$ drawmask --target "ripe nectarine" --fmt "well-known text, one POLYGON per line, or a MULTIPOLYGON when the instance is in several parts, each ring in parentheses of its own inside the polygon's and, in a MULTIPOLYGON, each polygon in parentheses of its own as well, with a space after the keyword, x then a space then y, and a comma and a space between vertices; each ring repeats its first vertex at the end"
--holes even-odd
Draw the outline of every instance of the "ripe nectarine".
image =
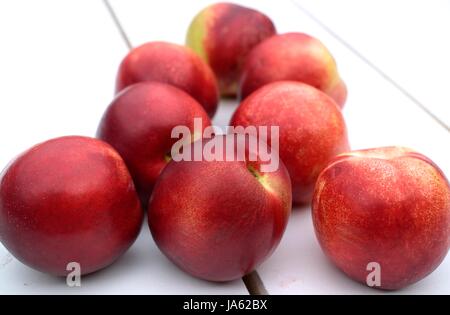
POLYGON ((335 60, 325 46, 318 40, 308 35, 301 33, 288 33, 273 36, 265 40, 254 48, 248 56, 244 65, 240 86, 240 94, 243 99, 262 86, 271 82, 285 80, 299 81, 311 85, 332 97, 341 108, 343 107, 347 96, 347 89, 345 83, 339 76, 335 60))
POLYGON ((370 278, 368 285, 390 290, 404 287, 419 281, 438 267, 448 252, 450 245, 450 189, 449 184, 443 173, 430 159, 412 150, 400 147, 388 147, 346 153, 337 157, 323 170, 316 183, 312 208, 314 225, 317 237, 324 252, 339 268, 352 278, 363 283, 370 278), (379 265, 372 270, 380 273, 371 275, 370 263, 379 265))
POLYGON ((342 115, 336 103, 327 95, 311 86, 299 82, 281 81, 265 85, 245 99, 237 109, 231 121, 231 126, 279 126, 279 153, 290 174, 293 188, 293 200, 297 203, 310 202, 314 185, 318 175, 321 171, 334 156, 349 149, 346 126, 342 115))
MULTIPOLYGON (((197 277, 214 281, 225 281, 237 279, 252 271, 272 253, 283 235, 291 210, 291 187, 288 173, 282 163, 272 172, 261 172, 261 161, 242 161, 223 158, 222 159, 190 161, 186 160, 170 162, 163 171, 156 184, 149 204, 148 221, 155 242, 165 255, 183 270, 197 277)), ((200 140, 192 144, 192 153, 199 147, 203 149, 214 141, 213 145, 225 143, 243 135, 221 135, 209 140, 200 140)), ((246 145, 247 155, 252 152, 259 156, 257 152, 246 145)), ((231 147, 236 153, 238 140, 231 147)), ((224 152, 218 156, 229 156, 224 152)))
POLYGON ((140 231, 143 218, 143 212, 130 175, 124 162, 117 152, 110 146, 102 141, 90 138, 73 136, 58 138, 36 145, 15 159, 3 173, 0 180, 0 239, 3 244, 15 257, 28 266, 47 273, 57 275, 67 275, 70 271, 66 270, 69 263, 79 263, 81 274, 88 274, 105 267, 113 262, 131 246, 140 231))
POLYGON ((272 21, 264 14, 255 10, 231 3, 217 3, 207 7, 198 14, 193 20, 189 28, 186 41, 188 46, 190 47, 209 64, 217 77, 222 95, 227 96, 234 96, 237 92, 237 88, 242 69, 243 64, 250 50, 263 40, 275 34, 276 30, 272 21))
POLYGON ((171 85, 155 82, 142 82, 130 86, 121 92, 117 96, 107 109, 98 128, 97 136, 114 147, 124 159, 134 180, 143 204, 146 205, 154 184, 161 171, 166 165, 170 159, 171 146, 178 140, 172 137, 172 129, 177 126, 186 126, 196 139, 202 136, 203 129, 211 124, 207 114, 199 103, 185 92, 171 85), (194 130, 194 118, 199 118, 202 123, 198 130, 194 130))
POLYGON ((189 94, 199 102, 210 116, 214 116, 217 108, 219 95, 216 79, 210 67, 188 47, 178 45, 164 42, 149 42, 133 49, 124 59, 121 64, 117 75, 116 92, 119 92, 129 85, 143 81, 153 81, 170 84, 183 90, 189 94))

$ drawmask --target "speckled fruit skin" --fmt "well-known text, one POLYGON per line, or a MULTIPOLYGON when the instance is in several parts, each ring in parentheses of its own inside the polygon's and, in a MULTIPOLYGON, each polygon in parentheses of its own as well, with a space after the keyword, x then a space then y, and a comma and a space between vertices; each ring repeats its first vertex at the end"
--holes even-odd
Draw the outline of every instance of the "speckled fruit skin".
POLYGON ((214 116, 218 105, 219 97, 218 86, 214 74, 208 65, 196 54, 190 48, 174 44, 163 42, 149 42, 133 49, 124 59, 121 64, 117 75, 116 88, 117 93, 129 85, 143 81, 155 81, 173 85, 183 90, 189 94, 199 102, 210 116, 214 116))
POLYGON ((237 93, 238 82, 241 74, 243 64, 249 52, 264 39, 276 34, 276 29, 271 19, 262 13, 252 9, 231 3, 217 3, 207 7, 198 14, 193 20, 189 28, 186 41, 187 45, 195 51, 210 65, 218 79, 219 84, 222 95, 227 96, 235 96, 237 93))
POLYGON ((107 109, 98 128, 97 137, 113 146, 125 160, 135 183, 143 204, 146 205, 150 196, 153 186, 162 169, 166 166, 172 146, 178 139, 171 137, 172 129, 177 126, 187 126, 194 134, 194 118, 202 119, 202 132, 206 127, 211 125, 208 115, 197 101, 183 91, 170 85, 156 82, 142 82, 131 86, 120 92, 107 109))
POLYGON ((314 225, 317 237, 324 252, 339 268, 352 278, 365 284, 369 271, 365 271, 369 262, 378 262, 381 267, 381 289, 393 290, 402 288, 420 280, 437 268, 447 254, 450 244, 450 190, 449 183, 440 169, 426 157, 409 149, 398 147, 381 148, 350 152, 339 156, 322 172, 316 184, 312 208, 314 225))
POLYGON ((307 203, 311 201, 314 185, 318 175, 333 157, 349 150, 346 126, 342 115, 336 103, 324 93, 308 85, 299 82, 287 81, 278 81, 264 86, 245 99, 240 105, 233 116, 230 125, 235 126, 279 126, 280 132, 279 147, 281 159, 286 166, 291 177, 293 194, 294 203, 307 203))
POLYGON ((103 268, 112 263, 130 247, 139 233, 143 218, 143 213, 132 181, 124 162, 115 150, 104 142, 91 138, 73 136, 54 139, 37 145, 16 158, 2 174, 0 181, 0 241, 18 260, 31 267, 43 272, 60 276, 67 275, 66 267, 69 262, 80 262, 82 274, 88 274, 103 268))
POLYGON ((347 89, 345 83, 339 76, 335 60, 325 46, 318 40, 308 35, 301 33, 287 33, 285 34, 273 36, 265 40, 253 49, 247 58, 243 70, 240 86, 240 97, 244 98, 262 86, 271 82, 284 80, 299 81, 311 85, 327 94, 335 100, 339 107, 343 108, 347 97, 347 89))
MULTIPOLYGON (((281 162, 277 171, 263 174, 259 169, 259 163, 238 161, 172 161, 163 171, 156 185, 150 201, 148 216, 150 230, 156 243, 163 253, 180 268, 194 276, 211 281, 227 281, 237 279, 252 271, 273 252, 283 235, 291 210, 291 192, 289 176, 281 162), (256 178, 248 168, 249 163, 260 173, 256 178)), ((197 141, 193 145, 203 146, 206 142, 197 141)), ((216 140, 222 141, 226 136, 217 136, 216 140)), ((237 135, 227 135, 228 138, 237 135)))

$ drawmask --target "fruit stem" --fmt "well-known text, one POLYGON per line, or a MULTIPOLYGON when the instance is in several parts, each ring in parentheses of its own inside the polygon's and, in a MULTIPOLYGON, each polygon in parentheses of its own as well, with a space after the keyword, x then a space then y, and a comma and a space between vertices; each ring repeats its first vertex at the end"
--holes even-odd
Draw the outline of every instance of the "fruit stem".
POLYGON ((256 270, 248 274, 243 277, 242 279, 250 295, 269 295, 259 275, 256 270))

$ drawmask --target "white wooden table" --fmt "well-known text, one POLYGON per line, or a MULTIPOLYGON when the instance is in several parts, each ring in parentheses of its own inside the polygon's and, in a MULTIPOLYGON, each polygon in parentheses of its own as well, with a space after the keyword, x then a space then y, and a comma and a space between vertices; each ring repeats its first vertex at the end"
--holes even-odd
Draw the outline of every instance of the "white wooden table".
MULTIPOLYGON (((280 32, 297 31, 309 33, 325 43, 337 60, 340 71, 349 88, 349 96, 344 112, 353 149, 392 145, 409 146, 429 156, 450 176, 450 100, 448 75, 450 71, 450 1, 379 1, 286 0, 282 1, 258 0, 234 1, 257 8, 271 16, 280 32)), ((112 99, 117 68, 128 49, 104 3, 100 0, 68 1, 49 0, 41 1, 10 0, 0 2, 0 167, 5 166, 12 157, 38 142, 54 137, 73 134, 93 136, 102 113, 112 99)), ((0 294, 80 294, 248 294, 242 281, 218 284, 198 280, 178 270, 156 248, 145 224, 141 235, 131 249, 111 267, 83 278, 81 288, 68 288, 64 281, 35 271, 21 264, 0 245, 0 294)), ((322 253, 314 236, 309 207, 294 209, 287 231, 278 249, 257 271, 270 294, 387 294, 361 285, 349 279, 331 265, 322 253)), ((182 44, 191 18, 202 8, 215 1, 151 1, 109 0, 126 35, 133 46, 152 40, 164 40, 182 44)), ((433 274, 417 284, 392 294, 450 294, 450 255, 433 274)), ((228 101, 220 107, 213 123, 226 126, 237 103, 228 101)))

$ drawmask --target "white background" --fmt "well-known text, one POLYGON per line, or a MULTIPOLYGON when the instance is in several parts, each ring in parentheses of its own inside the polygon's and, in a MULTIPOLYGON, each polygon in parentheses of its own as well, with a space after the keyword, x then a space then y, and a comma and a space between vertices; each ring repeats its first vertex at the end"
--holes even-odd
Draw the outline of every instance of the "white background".
MULTIPOLYGON (((250 0, 236 2, 259 9, 271 17, 280 32, 296 31, 308 33, 318 38, 330 49, 337 61, 340 72, 349 89, 349 97, 344 112, 353 149, 392 145, 409 146, 430 157, 450 176, 450 98, 449 94, 450 52, 450 1, 442 0, 428 1, 286 0, 282 1, 250 0)), ((6 165, 13 157, 34 144, 55 137, 74 134, 93 136, 103 111, 113 98, 115 76, 119 63, 128 50, 103 2, 99 0, 40 1, 8 0, 0 3, 0 168, 6 165)), ((155 247, 145 224, 140 237, 130 250, 111 267, 82 279, 82 288, 68 288, 63 280, 37 272, 21 264, 0 245, 0 294, 26 293, 97 294, 119 293, 148 294, 248 294, 241 280, 223 284, 211 283, 195 279, 178 270, 155 247)), ((309 207, 294 209, 285 235, 277 251, 257 270, 270 294, 450 294, 450 257, 432 274, 417 284, 396 292, 388 293, 367 288, 349 279, 331 265, 321 251, 314 237, 309 207)), ((191 18, 202 8, 215 1, 140 1, 110 0, 133 46, 152 40, 163 40, 182 44, 191 18)), ((214 122, 226 126, 237 104, 229 101, 222 103, 214 122)))

